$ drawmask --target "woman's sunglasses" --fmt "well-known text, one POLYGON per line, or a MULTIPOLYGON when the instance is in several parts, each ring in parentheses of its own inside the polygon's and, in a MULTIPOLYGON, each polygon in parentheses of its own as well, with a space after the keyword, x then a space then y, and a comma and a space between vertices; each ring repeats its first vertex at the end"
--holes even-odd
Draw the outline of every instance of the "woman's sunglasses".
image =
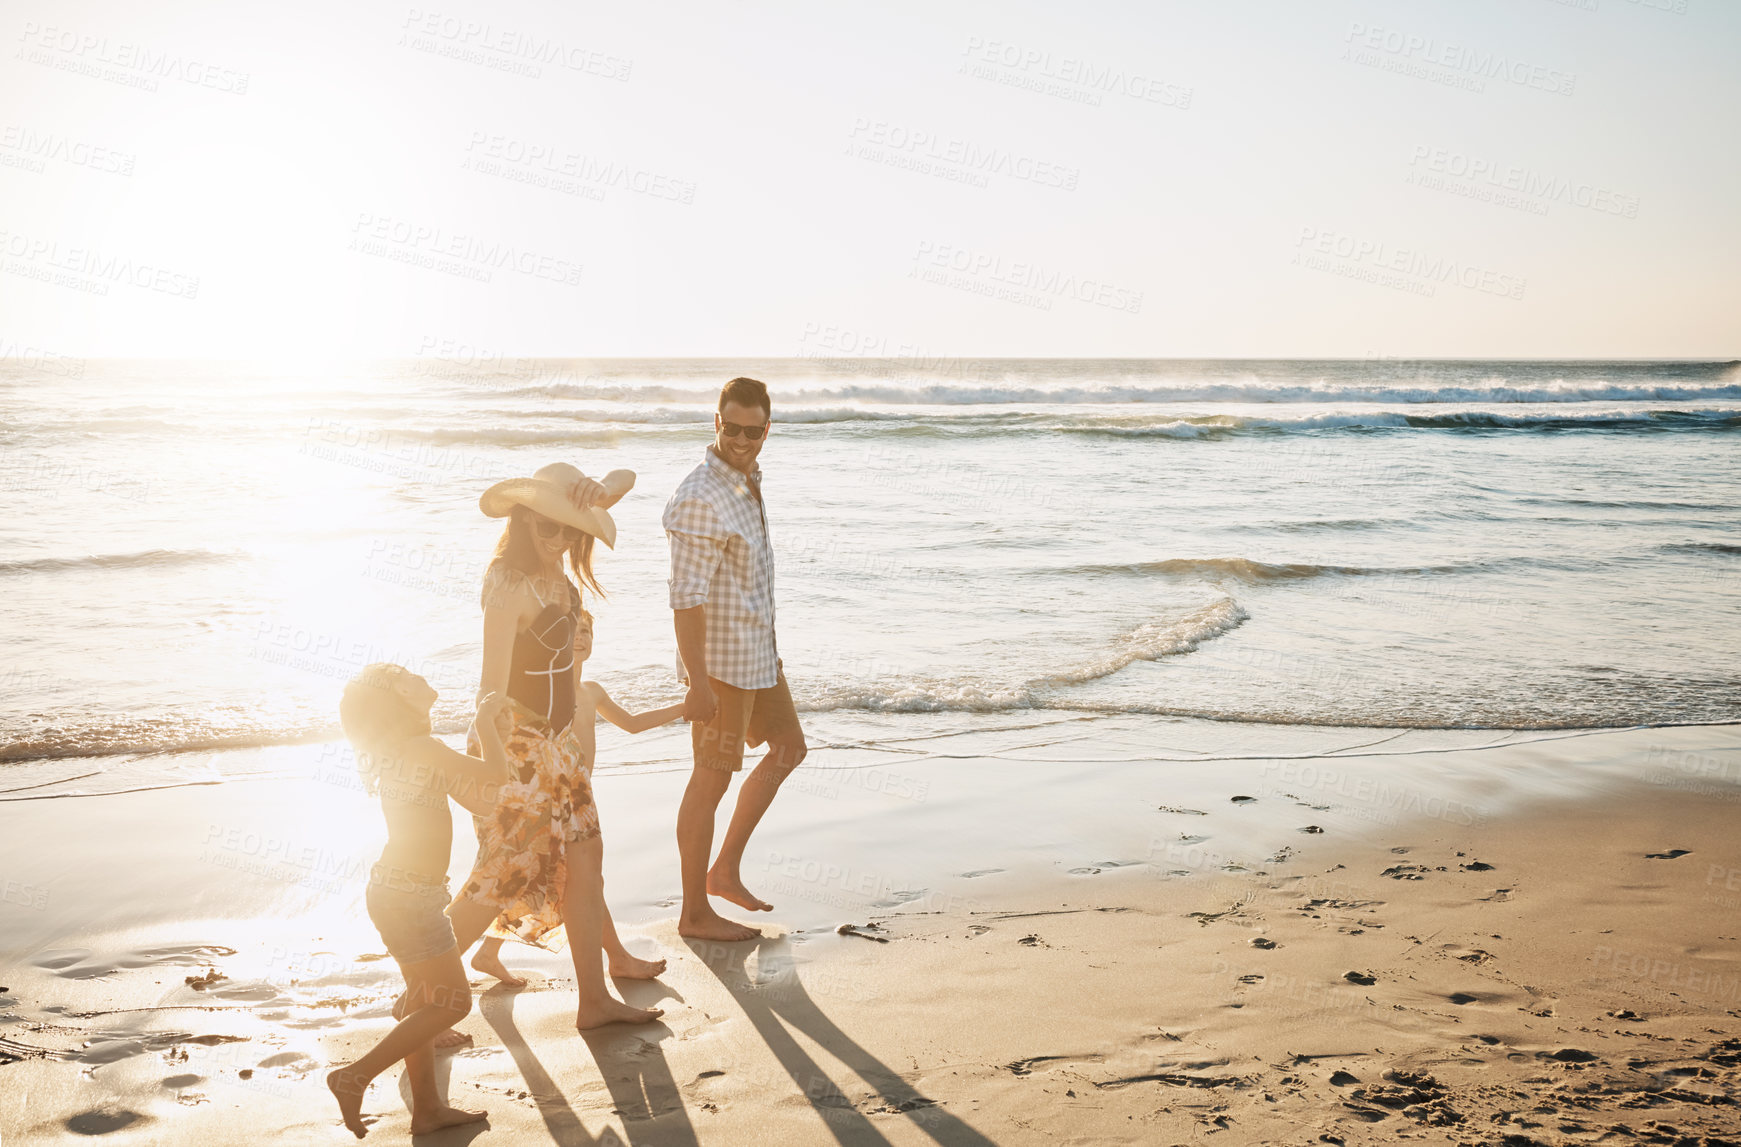
POLYGON ((722 420, 722 430, 726 437, 734 438, 741 434, 748 440, 753 442, 762 438, 767 429, 767 424, 759 425, 741 425, 722 420))
POLYGON ((536 518, 532 524, 533 530, 540 538, 554 539, 567 534, 578 535, 580 531, 568 525, 543 518, 536 518))

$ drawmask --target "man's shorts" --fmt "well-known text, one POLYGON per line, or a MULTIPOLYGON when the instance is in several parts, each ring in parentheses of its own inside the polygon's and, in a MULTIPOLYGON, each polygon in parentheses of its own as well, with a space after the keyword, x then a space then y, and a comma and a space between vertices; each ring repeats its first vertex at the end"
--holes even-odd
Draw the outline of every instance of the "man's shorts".
POLYGON ((692 723, 691 728, 695 762, 697 766, 735 772, 742 769, 745 744, 754 747, 795 733, 802 737, 801 726, 782 670, 773 686, 759 690, 741 689, 710 677, 709 681, 718 703, 714 718, 706 724, 692 723))

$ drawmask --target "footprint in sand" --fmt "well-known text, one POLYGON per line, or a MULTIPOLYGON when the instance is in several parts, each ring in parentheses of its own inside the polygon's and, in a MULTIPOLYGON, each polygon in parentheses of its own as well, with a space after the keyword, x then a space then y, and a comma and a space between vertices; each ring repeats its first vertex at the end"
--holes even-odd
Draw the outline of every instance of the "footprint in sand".
POLYGON ((1670 849, 1661 852, 1646 854, 1646 858, 1655 859, 1675 859, 1682 856, 1690 854, 1691 850, 1681 849, 1670 849))
POLYGON ((75 1115, 67 1120, 64 1125, 70 1130, 81 1135, 104 1135, 135 1125, 146 1117, 137 1112, 125 1109, 95 1109, 75 1115))

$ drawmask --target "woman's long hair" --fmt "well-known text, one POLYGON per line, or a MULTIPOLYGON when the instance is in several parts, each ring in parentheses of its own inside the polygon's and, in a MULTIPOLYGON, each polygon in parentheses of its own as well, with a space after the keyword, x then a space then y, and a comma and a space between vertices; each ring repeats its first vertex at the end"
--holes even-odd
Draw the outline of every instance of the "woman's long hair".
MULTIPOLYGON (((493 579, 490 575, 512 570, 536 581, 542 574, 542 563, 536 548, 532 525, 535 512, 522 505, 514 505, 496 546, 485 580, 485 606, 489 604, 489 590, 493 579)), ((595 538, 582 530, 578 538, 566 552, 567 564, 583 588, 601 597, 606 596, 592 568, 595 538)))

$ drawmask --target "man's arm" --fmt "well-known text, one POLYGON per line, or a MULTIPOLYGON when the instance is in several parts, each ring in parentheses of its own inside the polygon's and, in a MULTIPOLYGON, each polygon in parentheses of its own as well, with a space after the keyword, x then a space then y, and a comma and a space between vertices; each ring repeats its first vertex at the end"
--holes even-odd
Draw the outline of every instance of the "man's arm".
POLYGON ((689 678, 689 689, 684 704, 684 717, 694 723, 705 723, 711 720, 717 707, 717 700, 709 683, 706 660, 706 632, 705 603, 674 611, 674 626, 679 653, 689 678))
POLYGON ((710 505, 698 498, 686 498, 668 505, 664 520, 671 548, 670 603, 680 658, 689 679, 689 689, 684 706, 684 717, 693 722, 706 722, 713 717, 717 702, 708 682, 706 655, 706 605, 711 581, 725 555, 727 534, 710 505))

